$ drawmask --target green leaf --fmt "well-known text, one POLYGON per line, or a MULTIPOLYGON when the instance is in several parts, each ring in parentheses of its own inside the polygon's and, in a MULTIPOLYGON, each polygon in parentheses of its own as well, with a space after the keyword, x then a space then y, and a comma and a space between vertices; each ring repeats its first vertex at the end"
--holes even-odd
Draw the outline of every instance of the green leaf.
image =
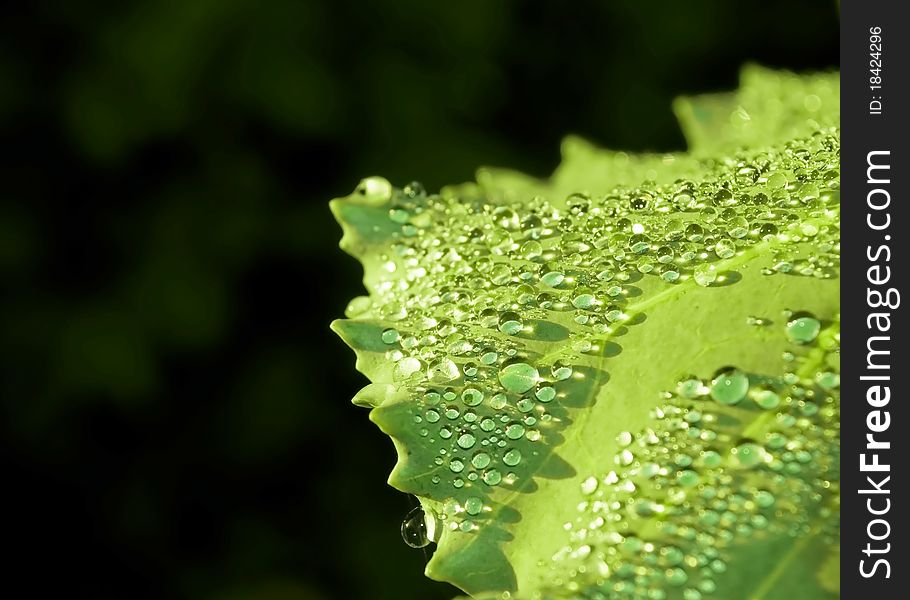
POLYGON ((838 597, 830 549, 838 545, 839 143, 836 75, 800 77, 749 67, 738 93, 679 101, 676 107, 693 150, 688 154, 634 156, 597 149, 573 137, 563 143, 563 162, 548 181, 508 171, 481 169, 477 180, 428 195, 418 183, 397 189, 381 178, 365 179, 352 195, 331 203, 344 232, 341 246, 363 262, 368 296, 355 299, 333 328, 357 353, 357 368, 373 382, 353 399, 393 441, 399 457, 388 483, 419 498, 437 548, 426 572, 479 598, 639 598, 755 600, 791 597, 812 600, 838 597))

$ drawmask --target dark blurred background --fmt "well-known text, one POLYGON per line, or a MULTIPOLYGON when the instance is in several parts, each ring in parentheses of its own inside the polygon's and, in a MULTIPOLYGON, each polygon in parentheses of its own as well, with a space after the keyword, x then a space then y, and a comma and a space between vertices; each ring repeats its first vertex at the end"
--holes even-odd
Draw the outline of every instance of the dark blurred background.
POLYGON ((675 95, 735 88, 739 67, 747 61, 800 70, 835 67, 839 58, 836 2, 690 0, 683 2, 568 2, 369 0, 350 4, 330 1, 152 0, 117 2, 4 2, 0 22, 0 328, 3 543, 14 558, 3 560, 4 595, 24 583, 30 598, 61 590, 76 598, 450 599, 454 589, 423 578, 424 553, 404 546, 397 528, 413 501, 384 484, 395 458, 391 444, 349 400, 366 380, 354 371, 354 356, 326 327, 362 289, 360 267, 336 248, 340 233, 327 208, 328 199, 349 193, 363 175, 383 174, 398 185, 420 178, 430 189, 470 179, 480 165, 506 166, 543 176, 556 167, 560 137, 572 131, 602 145, 629 150, 674 150, 685 145, 669 106, 675 95))

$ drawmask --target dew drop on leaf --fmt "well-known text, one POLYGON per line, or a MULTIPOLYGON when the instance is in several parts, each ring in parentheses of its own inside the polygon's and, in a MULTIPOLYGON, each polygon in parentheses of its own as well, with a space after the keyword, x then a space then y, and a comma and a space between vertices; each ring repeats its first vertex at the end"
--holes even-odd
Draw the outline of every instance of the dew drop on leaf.
POLYGON ((466 513, 473 516, 478 514, 482 511, 483 507, 483 502, 480 498, 476 497, 470 497, 465 500, 464 507, 466 513))
POLYGON ((749 379, 743 372, 737 369, 730 369, 723 371, 716 376, 712 382, 711 391, 711 397, 721 404, 732 405, 739 403, 747 394, 749 387, 749 379))
POLYGON ((756 466, 764 461, 766 454, 765 450, 759 445, 751 442, 746 442, 732 449, 731 452, 737 464, 745 468, 751 468, 756 466))
POLYGON ((500 382, 506 390, 517 393, 522 393, 526 392, 536 385, 539 378, 539 373, 536 368, 526 363, 518 362, 509 365, 500 370, 499 377, 500 382))
POLYGON ((821 328, 820 322, 816 319, 810 316, 800 316, 791 320, 787 323, 786 330, 787 337, 793 342, 803 344, 813 341, 817 336, 821 328))
POLYGON ((484 395, 481 391, 475 388, 466 388, 462 393, 462 399, 464 403, 468 406, 477 406, 483 401, 484 395))
POLYGON ((445 383, 456 379, 461 375, 458 367, 451 359, 443 358, 430 365, 428 369, 428 377, 432 382, 439 383, 445 383))
POLYGON ((487 467, 490 463, 491 459, 490 455, 484 452, 479 452, 475 454, 471 461, 473 466, 478 469, 483 469, 487 467))
POLYGON ((502 462, 508 466, 514 466, 518 465, 521 461, 521 452, 517 449, 509 449, 503 456, 502 462))
POLYGON ((521 438, 524 434, 525 430, 523 426, 517 423, 513 423, 508 426, 505 433, 508 438, 513 440, 521 438))
POLYGON ((482 478, 485 483, 492 486, 498 485, 502 481, 502 476, 500 472, 496 469, 492 469, 485 471, 482 478))
POLYGON ((700 264, 695 267, 693 276, 695 281, 699 286, 708 287, 717 280, 717 273, 714 265, 708 264, 700 264))
POLYGON ((463 433, 465 434, 460 435, 457 441, 458 446, 464 449, 470 449, 475 445, 476 441, 476 437, 472 434, 468 433, 463 433))
POLYGON ((765 409, 773 409, 778 407, 780 403, 780 396, 772 390, 765 389, 755 392, 754 399, 757 405, 765 409))

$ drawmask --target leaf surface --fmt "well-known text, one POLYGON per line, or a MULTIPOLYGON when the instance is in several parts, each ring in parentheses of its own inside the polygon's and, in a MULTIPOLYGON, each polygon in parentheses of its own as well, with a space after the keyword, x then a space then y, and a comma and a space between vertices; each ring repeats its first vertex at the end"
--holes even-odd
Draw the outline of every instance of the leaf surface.
POLYGON ((426 573, 481 598, 715 598, 753 600, 794 597, 811 600, 837 597, 830 564, 838 544, 839 143, 836 75, 798 76, 749 67, 738 93, 681 100, 675 105, 692 148, 689 154, 635 156, 598 149, 572 137, 563 144, 563 164, 544 182, 511 171, 481 169, 477 180, 428 195, 418 183, 397 189, 381 178, 368 178, 349 196, 331 203, 344 232, 341 247, 363 262, 368 295, 354 300, 333 327, 357 354, 357 368, 373 382, 353 399, 394 442, 399 457, 388 483, 419 498, 437 546, 426 573))

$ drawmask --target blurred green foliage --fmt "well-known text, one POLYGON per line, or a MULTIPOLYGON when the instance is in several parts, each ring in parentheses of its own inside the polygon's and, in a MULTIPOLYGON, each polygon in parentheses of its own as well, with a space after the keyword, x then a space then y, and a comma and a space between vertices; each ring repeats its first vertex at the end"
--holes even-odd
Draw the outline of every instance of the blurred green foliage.
POLYGON ((671 150, 683 145, 669 102, 679 94, 734 88, 742 62, 797 69, 822 68, 837 64, 837 14, 831 2, 692 0, 688 2, 437 2, 369 0, 350 5, 325 1, 155 0, 120 2, 10 2, 0 23, 0 239, 2 390, 0 425, 11 528, 7 540, 18 552, 7 586, 21 576, 37 598, 59 586, 75 597, 139 598, 449 598, 453 589, 422 577, 423 555, 399 543, 398 524, 411 505, 385 483, 395 451, 349 400, 366 379, 352 375, 352 355, 326 326, 361 289, 359 266, 335 248, 340 235, 325 202, 350 191, 361 177, 379 172, 398 185, 419 177, 429 188, 470 179, 478 165, 500 165, 544 176, 556 165, 560 138, 571 131, 603 145, 631 150, 671 150))

